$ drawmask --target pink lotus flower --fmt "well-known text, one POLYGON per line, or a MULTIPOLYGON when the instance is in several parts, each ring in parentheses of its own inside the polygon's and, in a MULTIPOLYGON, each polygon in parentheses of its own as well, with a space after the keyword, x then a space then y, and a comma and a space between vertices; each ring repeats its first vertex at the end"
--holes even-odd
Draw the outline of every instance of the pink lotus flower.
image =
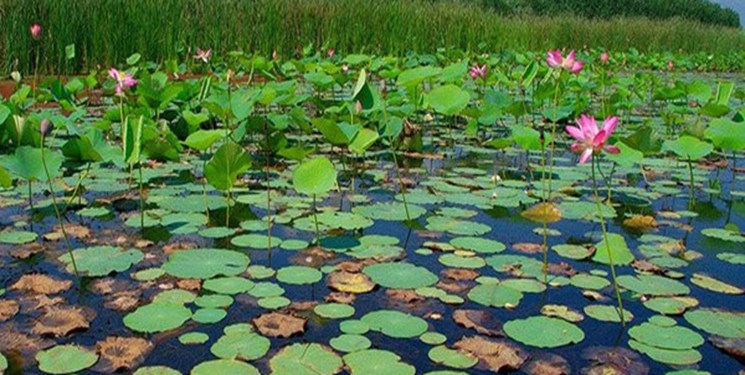
POLYGON ((134 78, 132 74, 125 72, 121 72, 114 68, 109 69, 109 76, 113 78, 117 83, 115 90, 116 94, 121 94, 124 90, 133 86, 137 84, 137 82, 134 78))
POLYGON ((196 60, 201 60, 203 63, 208 64, 212 54, 212 50, 211 48, 205 51, 200 48, 197 48, 197 53, 192 57, 196 60))
POLYGON ((327 54, 329 58, 332 58, 335 54, 335 50, 333 49, 328 49, 327 54))
POLYGON ((607 52, 603 52, 602 54, 601 52, 600 59, 601 63, 606 64, 608 64, 609 60, 609 55, 607 52))
POLYGON ((556 49, 558 50, 552 51, 548 51, 546 60, 549 66, 556 69, 564 69, 574 74, 579 74, 583 68, 583 62, 575 59, 576 52, 573 50, 569 53, 566 58, 563 57, 560 50, 556 49))
POLYGON ((33 24, 29 28, 31 36, 35 39, 39 39, 41 35, 42 31, 42 27, 37 23, 33 24))
POLYGON ((487 65, 483 65, 479 67, 478 64, 474 64, 468 73, 473 80, 474 78, 474 80, 478 78, 485 79, 487 72, 487 65))
POLYGON ((603 151, 613 154, 619 153, 620 149, 615 146, 605 144, 614 131, 618 122, 618 117, 609 117, 604 121, 602 129, 598 129, 595 118, 582 115, 581 118, 576 120, 578 127, 572 126, 567 126, 566 130, 569 135, 574 138, 577 142, 571 145, 571 150, 576 153, 581 153, 579 163, 584 164, 592 157, 593 153, 599 153, 603 151))
POLYGON ((669 61, 668 62, 668 67, 667 65, 668 70, 673 70, 674 68, 674 64, 672 60, 671 60, 669 61))

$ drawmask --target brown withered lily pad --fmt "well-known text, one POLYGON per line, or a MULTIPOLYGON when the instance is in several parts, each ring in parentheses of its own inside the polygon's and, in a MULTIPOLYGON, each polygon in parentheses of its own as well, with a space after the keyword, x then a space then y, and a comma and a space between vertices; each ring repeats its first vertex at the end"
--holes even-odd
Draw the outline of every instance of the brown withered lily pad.
POLYGON ((542 253, 544 250, 543 244, 535 243, 516 243, 511 246, 515 249, 520 252, 530 254, 542 253))
POLYGON ((589 361, 591 365, 582 370, 582 374, 589 375, 645 375, 649 374, 650 369, 642 360, 639 354, 629 349, 618 347, 601 347, 598 346, 585 349, 582 354, 583 358, 589 361))
POLYGON ((72 281, 68 280, 60 280, 44 274, 28 274, 22 276, 16 283, 11 286, 11 289, 28 293, 43 294, 47 295, 60 293, 60 292, 68 290, 72 285, 72 281))
POLYGON ((502 336, 503 334, 501 330, 501 322, 497 321, 487 310, 476 310, 460 309, 453 312, 453 320, 460 325, 466 328, 473 329, 480 334, 492 336, 502 336))
POLYGON ((520 368, 528 358, 528 354, 521 348, 515 344, 505 340, 490 340, 477 336, 472 337, 463 338, 454 344, 453 347, 471 354, 479 359, 479 367, 488 369, 495 372, 503 370, 516 370, 520 368))
POLYGON ((42 338, 37 335, 29 335, 16 328, 15 326, 9 324, 0 326, 0 352, 8 353, 11 352, 17 352, 26 359, 30 359, 32 357, 39 351, 45 349, 54 345, 54 341, 42 338))
POLYGON ((57 337, 64 336, 71 332, 78 330, 84 330, 89 328, 89 321, 92 320, 94 313, 91 311, 86 311, 81 308, 75 307, 51 307, 40 317, 36 321, 33 326, 32 331, 38 335, 49 335, 57 337))
POLYGON ((725 338, 717 336, 712 336, 708 339, 714 346, 741 362, 745 362, 745 339, 739 338, 725 338))
POLYGON ((469 283, 461 282, 455 280, 450 279, 442 280, 436 284, 437 289, 441 289, 449 293, 453 293, 458 294, 463 293, 470 289, 473 283, 469 283))
POLYGON ((366 293, 372 291, 376 285, 365 273, 354 273, 343 271, 338 271, 329 274, 327 278, 327 284, 332 289, 341 292, 359 294, 366 293))
POLYGON ((306 319, 289 314, 277 312, 273 312, 263 314, 252 321, 260 333, 266 336, 287 338, 304 332, 305 328, 306 319))
POLYGON ((571 375, 571 369, 568 362, 563 357, 550 353, 539 353, 532 356, 531 360, 522 368, 522 371, 529 375, 571 375))
POLYGON ((0 299, 0 322, 6 321, 14 316, 18 313, 19 309, 19 305, 16 301, 10 300, 0 299))
MULTIPOLYGON (((81 239, 90 237, 90 229, 84 226, 75 224, 67 224, 64 229, 68 237, 72 238, 81 239)), ((64 239, 64 235, 62 230, 57 224, 52 232, 47 233, 43 235, 43 238, 48 241, 58 241, 64 239)))
POLYGON ((10 250, 10 255, 15 258, 20 259, 27 259, 36 254, 40 253, 44 251, 44 246, 37 242, 33 242, 18 246, 10 250))
POLYGON ((99 361, 93 369, 94 371, 106 373, 113 373, 119 371, 128 371, 136 368, 143 363, 147 355, 153 347, 152 343, 142 338, 126 337, 107 337, 104 341, 99 341, 96 345, 96 350, 100 357, 99 361))
POLYGON ((635 215, 628 218, 623 221, 623 226, 630 229, 638 231, 649 231, 654 229, 658 227, 658 223, 653 216, 645 215, 635 215))
POLYGON ((480 274, 476 271, 471 269, 459 268, 447 268, 449 269, 444 269, 441 273, 445 278, 458 281, 468 281, 476 279, 480 274))
POLYGON ((356 295, 351 293, 337 292, 331 292, 323 299, 327 302, 333 302, 345 304, 353 304, 356 299, 356 295))
POLYGON ((320 247, 314 247, 308 250, 303 251, 295 255, 290 258, 291 263, 298 265, 306 266, 316 268, 323 266, 326 262, 336 257, 335 253, 325 250, 320 247))
POLYGON ((36 294, 32 295, 25 295, 20 297, 18 301, 20 305, 21 311, 23 314, 36 315, 50 307, 62 304, 65 300, 61 297, 52 297, 42 294, 36 294))

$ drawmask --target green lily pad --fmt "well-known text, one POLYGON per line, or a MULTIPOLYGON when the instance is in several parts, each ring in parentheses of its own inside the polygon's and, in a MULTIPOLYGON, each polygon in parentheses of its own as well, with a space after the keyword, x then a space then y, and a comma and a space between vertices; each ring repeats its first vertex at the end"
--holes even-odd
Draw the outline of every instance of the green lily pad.
POLYGON ((644 307, 656 312, 667 315, 679 315, 684 313, 688 309, 697 306, 699 302, 695 299, 690 297, 656 297, 643 302, 644 307))
POLYGON ((678 281, 667 278, 663 276, 655 275, 646 275, 642 274, 637 276, 627 275, 619 276, 617 280, 619 285, 624 288, 640 294, 656 296, 667 296, 686 295, 690 293, 690 289, 685 285, 678 281))
POLYGON ((278 309, 290 305, 292 301, 286 297, 280 296, 272 296, 258 299, 257 302, 258 305, 266 309, 278 309))
MULTIPOLYGON (((407 220, 406 211, 406 206, 401 202, 380 202, 373 204, 353 207, 352 212, 374 220, 397 221, 403 221, 407 220)), ((427 210, 419 206, 412 204, 408 204, 408 209, 410 217, 413 220, 425 214, 427 210)))
POLYGON ((0 233, 0 243, 11 244, 16 244, 16 245, 28 243, 35 241, 39 237, 36 233, 28 231, 11 231, 0 233))
POLYGON ((350 370, 350 375, 372 375, 376 374, 395 375, 414 375, 416 371, 414 367, 402 361, 400 357, 394 353, 388 351, 376 349, 368 349, 347 354, 343 358, 345 363, 350 370))
POLYGON ((506 246, 502 243, 498 241, 477 237, 456 237, 451 240, 450 244, 457 248, 461 249, 470 250, 479 253, 498 253, 506 250, 506 246))
POLYGON ((727 294, 741 294, 745 293, 743 289, 735 286, 716 279, 710 276, 699 273, 694 273, 691 278, 691 282, 696 285, 703 288, 716 292, 727 294))
POLYGON ((677 365, 681 366, 686 365, 692 365, 701 361, 702 357, 698 351, 693 349, 679 350, 673 350, 658 348, 644 344, 635 340, 629 340, 629 345, 631 348, 647 355, 655 361, 672 365, 677 365))
POLYGON ((179 336, 179 342, 185 345, 193 345, 202 344, 208 341, 210 336, 205 333, 201 332, 189 332, 179 336))
POLYGON ((48 374, 68 374, 84 370, 94 365, 98 360, 98 355, 92 351, 76 345, 59 345, 37 353, 35 357, 39 364, 39 370, 48 374))
POLYGON ((235 251, 220 249, 188 249, 175 252, 169 256, 168 261, 164 263, 163 268, 169 274, 176 277, 183 278, 209 279, 219 275, 234 276, 245 271, 249 263, 248 257, 244 254, 235 251))
POLYGON ((253 332, 246 333, 241 331, 233 332, 228 332, 215 342, 210 348, 210 352, 217 357, 225 359, 239 359, 249 361, 261 358, 269 351, 271 344, 270 339, 253 332))
POLYGON ((157 303, 152 303, 147 305, 143 305, 133 312, 125 316, 123 320, 125 325, 129 328, 137 332, 150 333, 163 332, 180 327, 182 325, 191 318, 192 314, 190 310, 183 306, 173 304, 157 303))
POLYGON ((332 375, 340 372, 343 365, 342 359, 331 349, 316 343, 306 343, 308 344, 295 343, 281 349, 269 362, 269 367, 274 374, 319 375, 332 375))
POLYGON ((426 332, 418 338, 424 343, 430 345, 439 345, 444 344, 447 340, 446 336, 440 333, 436 332, 426 332))
POLYGON ((507 336, 524 344, 531 346, 542 348, 554 348, 574 343, 578 343, 582 341, 585 336, 582 330, 573 324, 561 319, 553 318, 542 316, 536 316, 525 319, 513 320, 505 323, 503 328, 507 336))
POLYGON ((368 324, 360 320, 354 319, 349 319, 351 320, 346 320, 340 323, 339 326, 341 332, 349 334, 356 334, 361 335, 367 333, 370 329, 368 324))
POLYGON ((211 324, 219 322, 227 316, 227 312, 224 310, 216 308, 203 308, 196 310, 192 316, 192 320, 199 323, 206 324, 211 324))
POLYGON ((272 236, 270 241, 268 235, 256 234, 245 234, 247 235, 242 235, 232 238, 231 243, 232 244, 239 247, 246 247, 256 249, 266 249, 268 244, 271 243, 271 247, 273 248, 281 245, 282 240, 276 236, 272 236))
MULTIPOLYGON (((614 264, 617 265, 629 265, 635 258, 628 247, 623 236, 615 233, 608 233, 608 242, 610 246, 610 250, 614 264)), ((608 253, 608 249, 605 240, 603 240, 595 246, 596 250, 592 259, 596 262, 604 264, 610 264, 608 253)))
POLYGON ((745 338, 745 313, 732 311, 708 308, 703 308, 695 310, 689 311, 685 313, 684 318, 692 325, 699 329, 711 334, 729 338, 745 338))
MULTIPOLYGON (((618 310, 618 306, 602 305, 590 305, 583 308, 585 314, 597 320, 607 322, 613 322, 620 323, 621 321, 618 310)), ((625 309, 623 309, 624 322, 630 322, 634 317, 632 313, 625 309)))
POLYGON ((428 325, 426 321, 418 317, 409 314, 394 310, 380 310, 367 313, 360 320, 367 324, 371 330, 379 332, 394 338, 407 338, 416 337, 427 331, 428 325))
POLYGON ((147 366, 139 368, 137 371, 135 371, 133 375, 182 375, 180 372, 169 367, 163 366, 147 366))
POLYGON ((593 250, 584 246, 565 244, 561 244, 559 245, 554 245, 551 249, 557 252, 560 256, 571 259, 580 260, 585 259, 589 257, 593 254, 593 250))
POLYGON ((292 182, 295 190, 299 193, 311 196, 324 194, 333 189, 337 181, 337 173, 332 163, 325 157, 316 157, 306 161, 293 170, 293 177, 292 182))
POLYGON ((495 285, 487 284, 485 285, 478 285, 471 289, 468 294, 468 298, 472 301, 485 306, 498 307, 512 307, 517 306, 523 297, 523 293, 510 287, 502 285, 495 285))
MULTIPOLYGON (((140 250, 132 249, 127 250, 120 248, 108 246, 96 246, 85 248, 77 249, 73 251, 73 256, 79 271, 92 277, 105 276, 113 272, 123 272, 130 268, 133 264, 137 263, 143 259, 144 255, 140 250)), ((68 266, 65 268, 71 273, 73 270, 71 256, 67 253, 57 258, 68 266)))
POLYGON ((349 353, 358 351, 365 350, 371 347, 371 341, 364 336, 356 334, 343 334, 339 336, 331 339, 329 342, 332 348, 342 352, 349 353))
POLYGON ((445 232, 456 235, 471 236, 483 235, 491 231, 491 227, 487 225, 473 221, 463 220, 449 217, 439 216, 432 216, 427 218, 427 223, 426 228, 431 231, 441 232, 445 232))
POLYGON ((582 273, 574 274, 570 279, 570 284, 579 288, 583 289, 596 290, 600 290, 605 288, 609 286, 610 282, 606 278, 594 275, 582 273))
POLYGON ((338 303, 327 303, 325 304, 319 304, 314 308, 314 312, 318 315, 325 318, 332 319, 337 319, 346 318, 354 315, 355 309, 350 305, 338 303))
POLYGON ((222 277, 213 279, 205 280, 201 286, 205 289, 216 293, 232 295, 246 292, 252 289, 256 285, 253 281, 240 277, 233 276, 229 277, 222 277))
POLYGON ((227 307, 231 305, 234 301, 233 297, 227 295, 215 294, 210 295, 203 295, 196 298, 194 302, 197 306, 205 308, 218 308, 227 307))
POLYGON ((284 267, 278 270, 276 276, 277 280, 284 283, 297 285, 308 284, 313 284, 321 280, 323 276, 321 272, 314 268, 303 266, 287 266, 289 267, 284 267))
POLYGON ((697 333, 687 328, 679 326, 661 326, 646 322, 629 329, 628 333, 630 337, 640 343, 657 348, 673 350, 688 350, 703 345, 704 341, 703 337, 697 333))
POLYGON ((396 262, 394 263, 381 263, 368 266, 363 269, 363 272, 372 279, 372 281, 386 288, 401 289, 414 289, 429 286, 434 284, 438 281, 438 277, 426 268, 407 263, 396 262))
POLYGON ((470 257, 462 256, 455 254, 449 253, 451 254, 445 254, 439 257, 438 260, 441 263, 449 267, 460 268, 476 269, 484 267, 486 263, 483 258, 474 256, 470 257))
POLYGON ((466 369, 475 366, 479 361, 479 359, 469 354, 461 352, 456 350, 450 349, 443 345, 431 348, 427 356, 434 362, 449 367, 460 369, 466 369))
POLYGON ((253 366, 247 363, 232 359, 217 359, 219 360, 214 360, 202 362, 193 368, 190 373, 192 375, 212 375, 216 374, 225 375, 260 375, 260 372, 253 366))

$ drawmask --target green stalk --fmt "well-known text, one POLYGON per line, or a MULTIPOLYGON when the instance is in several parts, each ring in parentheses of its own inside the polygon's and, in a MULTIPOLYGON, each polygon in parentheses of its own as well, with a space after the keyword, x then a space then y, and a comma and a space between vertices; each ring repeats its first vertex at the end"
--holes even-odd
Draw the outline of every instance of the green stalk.
POLYGON ((267 119, 265 116, 264 121, 265 143, 265 151, 266 165, 265 174, 266 178, 267 190, 267 228, 268 232, 267 247, 267 251, 271 253, 272 233, 272 228, 271 205, 271 196, 270 173, 269 169, 270 165, 269 139, 269 135, 267 125, 267 119))
POLYGON ((144 199, 143 179, 142 164, 141 160, 138 164, 139 168, 138 167, 139 173, 139 190, 140 216, 141 232, 144 233, 145 202, 144 199))
POLYGON ((608 235, 603 214, 601 201, 598 192, 595 171, 597 165, 595 153, 592 157, 592 172, 593 192, 595 201, 598 211, 601 228, 608 258, 611 272, 615 296, 617 300, 619 317, 623 327, 625 327, 625 318, 623 312, 624 311, 616 274, 615 267, 608 239, 608 235))
POLYGON ((72 194, 66 203, 62 210, 63 213, 66 212, 70 204, 72 204, 73 200, 78 196, 80 188, 84 179, 88 176, 90 169, 91 164, 90 161, 87 165, 85 170, 81 175, 76 183, 75 187, 72 194))
POLYGON ((383 102, 383 109, 384 119, 386 127, 386 133, 388 133, 391 154, 393 159, 394 167, 396 171, 397 178, 401 192, 407 221, 410 221, 411 219, 406 196, 406 188, 403 182, 400 171, 398 165, 397 157, 392 136, 388 130, 388 118, 387 113, 386 104, 387 103, 383 102))
POLYGON ((694 180, 692 161, 689 156, 687 161, 689 170, 690 193, 690 197, 689 204, 690 207, 693 207, 695 199, 694 180))
POLYGON ((316 195, 314 194, 312 195, 313 211, 315 226, 316 236, 315 240, 317 245, 320 244, 320 234, 319 225, 317 217, 316 199, 316 195))
POLYGON ((551 201, 552 187, 553 171, 555 150, 557 121, 556 120, 558 103, 560 91, 559 89, 560 87, 558 80, 557 83, 554 98, 554 115, 552 121, 552 126, 550 146, 550 153, 549 174, 547 199, 551 201))
POLYGON ((46 161, 44 155, 44 135, 42 135, 41 144, 41 155, 42 165, 46 175, 52 199, 54 210, 67 248, 76 277, 80 277, 79 276, 77 265, 74 257, 73 250, 66 231, 65 228, 63 219, 57 204, 56 195, 50 173, 49 173, 46 161))

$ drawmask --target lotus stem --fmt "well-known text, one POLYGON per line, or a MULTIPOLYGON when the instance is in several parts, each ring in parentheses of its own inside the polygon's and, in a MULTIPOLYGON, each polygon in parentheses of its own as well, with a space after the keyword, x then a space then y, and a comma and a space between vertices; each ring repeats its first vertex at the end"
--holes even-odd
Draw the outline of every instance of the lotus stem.
POLYGON ((76 277, 79 277, 78 269, 73 252, 73 250, 66 231, 60 210, 59 210, 56 199, 56 194, 53 186, 53 182, 46 163, 44 149, 44 137, 42 134, 41 147, 41 157, 42 165, 46 175, 52 199, 53 207, 66 245, 76 277))
POLYGON ((693 167, 691 158, 689 157, 687 161, 689 172, 690 193, 689 206, 689 207, 693 207, 695 199, 695 193, 693 167))
POLYGON ((312 197, 312 201, 313 207, 312 207, 314 218, 316 237, 315 235, 316 244, 320 244, 320 233, 318 220, 317 216, 316 195, 317 194, 313 194, 312 197))
POLYGON ((618 313, 622 326, 625 327, 625 322, 624 311, 616 274, 615 267, 611 250, 604 218, 603 214, 602 205, 599 197, 596 179, 595 170, 597 166, 596 156, 592 155, 592 178, 594 199, 597 207, 602 233, 608 257, 608 262, 610 267, 615 296, 617 300, 618 308, 618 313))

